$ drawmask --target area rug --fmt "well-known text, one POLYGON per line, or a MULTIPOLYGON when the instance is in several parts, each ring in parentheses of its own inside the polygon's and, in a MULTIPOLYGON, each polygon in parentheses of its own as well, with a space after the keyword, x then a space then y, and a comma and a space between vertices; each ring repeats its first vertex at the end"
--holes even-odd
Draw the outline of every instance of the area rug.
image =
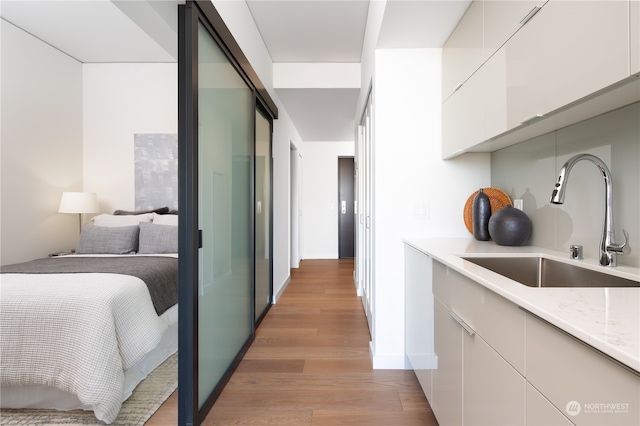
MULTIPOLYGON (((117 419, 111 424, 121 426, 142 426, 175 390, 178 384, 177 369, 178 354, 174 354, 152 372, 136 387, 128 400, 124 402, 117 419)), ((64 412, 52 410, 24 410, 2 409, 0 413, 0 425, 12 426, 17 425, 25 426, 40 425, 64 425, 68 426, 83 425, 104 425, 104 423, 96 419, 93 412, 78 410, 64 412)))

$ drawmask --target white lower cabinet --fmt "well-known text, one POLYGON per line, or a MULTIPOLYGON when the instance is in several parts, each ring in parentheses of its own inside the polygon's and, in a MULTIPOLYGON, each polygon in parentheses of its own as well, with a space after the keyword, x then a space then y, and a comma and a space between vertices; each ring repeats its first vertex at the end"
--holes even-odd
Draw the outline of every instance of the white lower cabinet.
POLYGON ((552 404, 539 392, 529 383, 527 381, 526 388, 526 426, 572 426, 573 424, 552 404))
MULTIPOLYGON (((438 365, 428 375, 427 371, 415 372, 426 385, 425 393, 440 425, 528 425, 532 426, 559 425, 633 425, 640 426, 640 373, 621 364, 574 337, 519 307, 486 287, 433 259, 429 259, 431 268, 424 280, 432 285, 433 293, 433 346, 438 365)), ((413 332, 418 331, 414 323, 413 332)), ((417 269, 411 275, 416 276, 417 269)))
POLYGON ((453 425, 462 425, 462 328, 450 315, 448 308, 436 297, 434 302, 435 346, 435 351, 438 357, 438 364, 432 375, 432 398, 429 402, 440 426, 453 425))
POLYGON ((433 308, 433 296, 431 284, 431 259, 411 246, 405 245, 405 353, 407 361, 415 373, 427 398, 431 399, 431 380, 432 370, 437 366, 437 359, 435 355, 433 340, 434 317, 433 308))
POLYGON ((576 425, 640 425, 640 376, 615 362, 583 343, 535 317, 527 315, 526 349, 526 379, 559 410, 576 425))
POLYGON ((494 340, 497 346, 504 348, 508 356, 524 360, 524 313, 512 304, 496 295, 485 294, 485 288, 434 260, 433 267, 435 350, 439 363, 432 375, 432 399, 430 403, 440 425, 523 425, 525 413, 525 379, 506 359, 490 345, 494 340), (508 338, 519 323, 522 327, 514 338, 508 338), (485 340, 478 330, 483 330, 490 340, 485 340), (499 306, 503 303, 512 306, 514 310, 499 306), (520 346, 519 350, 507 346, 520 346), (506 317, 495 314, 504 313, 506 317))
POLYGON ((465 332, 463 342, 463 425, 504 425, 511 426, 524 424, 525 410, 525 379, 478 335, 470 335, 465 332))

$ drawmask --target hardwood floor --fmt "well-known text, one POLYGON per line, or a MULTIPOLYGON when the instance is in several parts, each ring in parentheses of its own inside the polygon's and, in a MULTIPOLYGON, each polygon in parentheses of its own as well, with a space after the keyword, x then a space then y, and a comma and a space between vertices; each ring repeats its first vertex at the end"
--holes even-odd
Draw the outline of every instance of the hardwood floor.
MULTIPOLYGON (((205 420, 204 425, 368 425, 438 425, 413 372, 401 370, 373 370, 369 356, 369 331, 360 299, 356 296, 353 281, 353 260, 337 260, 304 260, 299 269, 292 270, 291 281, 277 304, 273 306, 256 332, 255 340, 205 420)), ((173 419, 177 418, 174 394, 155 415, 160 416, 173 410, 173 419)), ((157 423, 154 415, 146 425, 168 425, 168 423, 157 423)))

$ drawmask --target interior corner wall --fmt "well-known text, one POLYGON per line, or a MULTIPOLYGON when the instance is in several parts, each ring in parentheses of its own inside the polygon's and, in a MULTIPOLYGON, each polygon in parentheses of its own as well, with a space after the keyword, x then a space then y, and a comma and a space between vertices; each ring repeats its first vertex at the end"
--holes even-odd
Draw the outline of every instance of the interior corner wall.
POLYGON ((0 18, 1 44, 1 106, 1 225, 0 263, 4 265, 46 256, 50 253, 75 248, 78 236, 78 216, 57 213, 62 191, 82 191, 82 64, 0 18))
POLYGON ((176 134, 178 126, 178 101, 177 96, 178 86, 177 63, 109 63, 105 64, 83 64, 84 144, 84 190, 97 193, 102 213, 112 213, 115 209, 134 210, 135 206, 134 133, 165 133, 176 134))
POLYGON ((301 193, 302 213, 302 243, 301 252, 303 259, 335 259, 339 258, 338 217, 338 157, 354 156, 354 142, 303 142, 302 147, 302 189, 301 193))
POLYGON ((372 359, 374 368, 404 368, 404 256, 403 237, 469 237, 463 218, 463 209, 468 196, 479 188, 490 184, 490 154, 465 154, 453 160, 444 161, 441 157, 442 130, 441 79, 441 49, 390 49, 375 51, 375 75, 373 91, 374 129, 373 163, 374 195, 373 223, 375 246, 373 261, 375 278, 372 359))

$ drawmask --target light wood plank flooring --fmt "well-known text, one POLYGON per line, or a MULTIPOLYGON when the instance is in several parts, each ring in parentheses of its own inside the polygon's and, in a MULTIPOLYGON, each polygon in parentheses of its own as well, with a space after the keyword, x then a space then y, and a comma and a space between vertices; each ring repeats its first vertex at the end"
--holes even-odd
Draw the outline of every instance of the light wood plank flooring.
MULTIPOLYGON (((336 260, 303 260, 299 269, 292 270, 291 281, 277 304, 273 306, 256 332, 255 340, 205 420, 204 425, 376 425, 438 425, 412 371, 396 370, 373 370, 369 356, 369 331, 360 299, 356 296, 353 281, 353 260, 336 260)), ((146 425, 169 425, 170 418, 177 419, 176 397, 175 393, 146 425)))

